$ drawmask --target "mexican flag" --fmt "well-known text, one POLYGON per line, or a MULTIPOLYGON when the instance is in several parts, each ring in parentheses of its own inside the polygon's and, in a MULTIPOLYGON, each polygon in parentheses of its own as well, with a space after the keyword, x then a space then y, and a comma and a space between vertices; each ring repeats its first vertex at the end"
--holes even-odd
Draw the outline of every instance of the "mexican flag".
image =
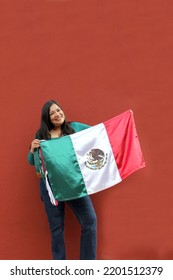
POLYGON ((129 175, 145 166, 145 162, 142 153, 135 125, 133 111, 129 110, 109 120, 73 134, 59 138, 43 141, 41 143, 41 148, 42 162, 44 166, 45 181, 51 201, 55 205, 57 205, 57 201, 63 201, 70 200, 93 194, 106 189, 119 183, 129 175))

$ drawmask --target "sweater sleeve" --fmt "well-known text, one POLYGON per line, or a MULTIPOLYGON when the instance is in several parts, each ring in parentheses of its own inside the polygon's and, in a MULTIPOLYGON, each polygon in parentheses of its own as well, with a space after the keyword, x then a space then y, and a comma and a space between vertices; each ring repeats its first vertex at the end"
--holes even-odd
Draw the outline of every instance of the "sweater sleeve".
POLYGON ((89 125, 77 122, 71 122, 70 124, 75 131, 76 132, 78 132, 88 128, 92 126, 89 126, 89 125))
MULTIPOLYGON (((27 160, 30 165, 35 165, 34 156, 35 155, 31 153, 29 149, 29 151, 27 156, 27 160)), ((36 140, 36 138, 39 139, 39 137, 37 133, 36 132, 35 138, 36 140)))
POLYGON ((29 164, 34 165, 35 164, 34 161, 34 155, 30 152, 29 151, 27 158, 27 159, 29 163, 29 164))

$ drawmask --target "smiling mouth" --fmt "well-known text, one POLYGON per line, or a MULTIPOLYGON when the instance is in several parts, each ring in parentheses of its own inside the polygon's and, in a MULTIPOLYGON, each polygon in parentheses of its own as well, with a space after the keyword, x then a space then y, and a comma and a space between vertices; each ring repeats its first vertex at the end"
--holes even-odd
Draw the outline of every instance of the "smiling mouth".
POLYGON ((59 121, 62 120, 62 117, 58 117, 60 118, 55 118, 55 121, 59 121))

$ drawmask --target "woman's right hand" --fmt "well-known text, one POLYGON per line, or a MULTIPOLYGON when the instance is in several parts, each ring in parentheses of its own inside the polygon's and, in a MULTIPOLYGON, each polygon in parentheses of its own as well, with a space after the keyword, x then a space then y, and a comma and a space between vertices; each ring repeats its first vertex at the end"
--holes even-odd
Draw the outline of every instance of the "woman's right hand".
POLYGON ((34 152, 34 149, 40 147, 40 140, 38 139, 34 139, 31 143, 31 147, 30 151, 33 155, 34 152))

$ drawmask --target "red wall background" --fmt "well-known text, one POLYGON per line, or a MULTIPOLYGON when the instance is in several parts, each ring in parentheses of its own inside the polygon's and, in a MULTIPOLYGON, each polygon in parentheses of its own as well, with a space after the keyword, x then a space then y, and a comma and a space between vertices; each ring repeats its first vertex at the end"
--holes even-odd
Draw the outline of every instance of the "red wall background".
MULTIPOLYGON (((0 186, 1 190, 0 201, 0 259, 51 259, 50 238, 48 225, 42 203, 39 196, 38 181, 33 167, 29 166, 26 159, 29 146, 39 125, 41 108, 44 102, 52 98, 58 100, 66 113, 67 119, 87 123, 93 125, 108 119, 130 108, 134 111, 135 120, 147 167, 135 173, 118 185, 105 191, 91 196, 98 216, 98 259, 173 259, 173 197, 172 170, 173 102, 172 97, 173 83, 172 79, 173 67, 173 8, 171 0, 147 0, 143 1, 133 0, 82 0, 20 0, 14 1, 0 0, 0 86, 1 98, 0 107, 1 137, 0 186)), ((80 228, 71 211, 66 207, 66 229, 65 233, 68 259, 78 259, 80 228)))

